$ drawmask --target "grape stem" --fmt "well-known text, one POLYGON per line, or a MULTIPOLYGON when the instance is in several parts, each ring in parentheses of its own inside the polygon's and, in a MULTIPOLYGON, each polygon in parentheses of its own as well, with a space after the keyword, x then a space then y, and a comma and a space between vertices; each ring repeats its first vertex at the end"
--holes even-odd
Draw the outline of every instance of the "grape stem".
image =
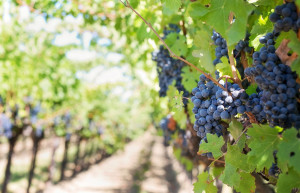
POLYGON ((241 81, 238 77, 237 70, 235 66, 234 56, 231 54, 233 53, 229 54, 229 60, 232 73, 234 81, 234 82, 238 84, 240 88, 243 88, 241 82, 241 81))
POLYGON ((241 53, 241 62, 243 66, 244 69, 248 68, 249 65, 248 64, 247 57, 246 59, 246 54, 243 50, 241 53))
POLYGON ((182 61, 188 65, 195 69, 204 75, 206 75, 204 76, 212 81, 221 88, 226 91, 225 87, 221 85, 218 81, 208 74, 206 73, 202 70, 198 68, 193 64, 189 62, 183 58, 179 56, 176 55, 169 47, 165 42, 159 35, 157 32, 150 23, 145 20, 131 5, 128 0, 122 1, 123 0, 119 0, 124 6, 132 10, 137 16, 141 18, 146 25, 151 29, 163 44, 166 47, 170 54, 170 56, 182 61))

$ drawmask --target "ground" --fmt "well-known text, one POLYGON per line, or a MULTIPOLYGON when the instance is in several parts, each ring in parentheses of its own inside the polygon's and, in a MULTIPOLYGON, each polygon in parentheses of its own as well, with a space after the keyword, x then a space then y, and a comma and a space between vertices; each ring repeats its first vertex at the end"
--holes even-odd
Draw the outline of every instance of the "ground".
POLYGON ((133 141, 128 144, 123 151, 120 151, 96 165, 93 166, 88 170, 79 174, 74 178, 49 187, 45 192, 48 193, 65 193, 69 192, 76 193, 91 193, 95 192, 100 193, 178 193, 191 193, 193 188, 190 176, 173 156, 171 147, 164 147, 162 138, 154 135, 147 131, 144 135, 133 141))

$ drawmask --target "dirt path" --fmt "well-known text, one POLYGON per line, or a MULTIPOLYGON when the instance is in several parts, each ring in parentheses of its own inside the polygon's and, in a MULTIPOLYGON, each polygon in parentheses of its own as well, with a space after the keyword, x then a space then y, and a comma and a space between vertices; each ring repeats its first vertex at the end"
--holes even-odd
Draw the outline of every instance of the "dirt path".
POLYGON ((50 187, 45 193, 65 193, 69 192, 76 193, 144 193, 188 193, 192 192, 192 185, 186 174, 178 163, 173 157, 169 150, 163 146, 162 139, 153 135, 149 131, 146 134, 128 144, 123 151, 121 151, 103 161, 97 165, 93 166, 87 171, 80 174, 72 180, 62 182, 55 186, 50 187))

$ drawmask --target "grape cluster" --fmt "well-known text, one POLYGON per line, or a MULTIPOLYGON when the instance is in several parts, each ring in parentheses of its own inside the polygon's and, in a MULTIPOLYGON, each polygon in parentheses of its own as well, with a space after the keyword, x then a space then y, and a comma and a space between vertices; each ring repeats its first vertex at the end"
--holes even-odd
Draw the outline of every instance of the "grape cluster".
MULTIPOLYGON (((213 43, 217 46, 215 49, 215 54, 216 58, 213 62, 214 66, 215 65, 222 62, 221 61, 220 59, 224 56, 226 56, 228 59, 228 52, 227 43, 225 39, 218 33, 214 31, 213 32, 213 36, 212 34, 211 39, 215 42, 213 43)), ((241 54, 240 56, 241 51, 247 52, 248 53, 252 52, 253 48, 251 47, 249 47, 249 39, 250 35, 248 32, 244 40, 240 40, 235 47, 234 54, 235 59, 236 57, 237 63, 239 63, 241 54)))
POLYGON ((255 81, 261 91, 257 96, 259 103, 260 107, 254 111, 262 110, 264 112, 265 116, 268 121, 270 126, 279 126, 285 128, 289 128, 293 126, 300 129, 299 103, 298 105, 296 98, 299 94, 300 85, 296 82, 297 74, 292 71, 290 67, 282 63, 276 54, 274 45, 275 43, 274 38, 277 36, 273 33, 267 33, 266 36, 260 39, 260 42, 265 44, 265 46, 261 48, 259 52, 254 52, 252 58, 253 56, 253 67, 245 69, 245 75, 255 81))
POLYGON ((168 127, 169 119, 170 118, 167 117, 163 118, 160 122, 160 126, 163 131, 164 140, 164 144, 165 146, 169 146, 170 144, 171 136, 172 134, 168 127))
POLYGON ((42 138, 43 136, 43 128, 40 124, 39 127, 38 125, 35 131, 35 136, 38 138, 42 138))
POLYGON ((244 40, 240 40, 235 47, 235 49, 236 53, 234 53, 235 57, 236 58, 237 58, 236 56, 242 51, 249 53, 251 53, 253 49, 253 48, 249 46, 249 40, 250 34, 248 33, 246 33, 246 36, 244 40))
POLYGON ((5 137, 9 139, 11 139, 13 135, 12 130, 13 125, 12 124, 11 120, 3 113, 1 113, 0 116, 0 124, 1 122, 0 128, 0 132, 1 130, 0 134, 4 134, 5 137))
MULTIPOLYGON (((182 72, 182 68, 186 65, 180 60, 178 60, 171 57, 168 50, 163 47, 165 46, 161 45, 159 49, 159 51, 152 52, 152 60, 157 62, 157 69, 159 81, 160 90, 159 91, 159 96, 162 97, 166 96, 168 88, 168 86, 172 84, 174 80, 175 82, 175 86, 179 91, 183 91, 183 96, 185 97, 189 97, 189 92, 187 91, 186 90, 182 84, 182 78, 181 74, 182 72)), ((170 30, 164 30, 164 39, 168 34, 173 33, 179 33, 180 31, 179 27, 177 25, 173 24, 169 24, 170 30)), ((187 104, 187 100, 185 98, 183 101, 185 105, 187 104)))
MULTIPOLYGON (((196 120, 194 124, 194 129, 197 133, 198 136, 205 140, 206 134, 209 133, 216 134, 221 137, 223 128, 221 121, 222 119, 227 120, 237 115, 237 110, 235 107, 234 100, 240 97, 243 92, 242 91, 237 84, 232 84, 228 82, 227 87, 230 92, 222 90, 219 86, 216 85, 202 74, 200 76, 200 80, 197 87, 192 90, 192 94, 194 95, 191 99, 194 105, 193 111, 196 120), (229 93, 232 91, 231 95, 229 93)), ((225 82, 221 79, 219 83, 225 87, 225 82)))
POLYGON ((275 7, 275 9, 274 13, 270 14, 270 16, 269 18, 271 22, 275 23, 274 30, 277 32, 285 31, 286 32, 290 31, 292 29, 297 32, 300 27, 300 19, 297 12, 297 8, 294 2, 291 2, 275 7))
POLYGON ((30 119, 32 124, 35 124, 37 121, 38 117, 37 117, 39 112, 41 111, 41 105, 40 103, 38 104, 34 107, 30 108, 30 119))
POLYGON ((221 63, 221 61, 220 59, 224 56, 228 57, 228 50, 226 40, 218 33, 214 31, 213 30, 213 34, 211 38, 214 42, 214 43, 217 47, 215 49, 215 54, 216 58, 213 62, 214 66, 215 65, 219 63, 221 63))
POLYGON ((178 33, 182 30, 177 26, 179 25, 173 24, 169 24, 168 27, 169 25, 169 29, 165 28, 163 32, 164 36, 163 38, 164 40, 167 36, 168 35, 171 33, 175 33, 173 32, 178 33))
POLYGON ((274 151, 273 153, 274 161, 276 162, 272 163, 272 165, 268 172, 269 175, 274 177, 277 178, 278 178, 279 173, 280 175, 280 170, 277 164, 277 155, 276 157, 277 151, 274 151))

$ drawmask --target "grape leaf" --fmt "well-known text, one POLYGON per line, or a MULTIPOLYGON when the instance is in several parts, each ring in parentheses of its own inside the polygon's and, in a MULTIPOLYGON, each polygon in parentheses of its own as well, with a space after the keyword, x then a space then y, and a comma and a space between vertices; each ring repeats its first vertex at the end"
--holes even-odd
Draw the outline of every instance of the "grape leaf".
POLYGON ((226 57, 222 57, 221 60, 222 62, 217 64, 216 67, 216 69, 220 72, 221 72, 222 77, 223 75, 227 75, 231 77, 232 77, 232 73, 230 65, 228 62, 228 59, 226 57))
POLYGON ((240 183, 240 176, 238 172, 237 173, 237 168, 228 163, 226 163, 226 166, 224 172, 220 177, 220 180, 224 183, 232 187, 235 186, 233 187, 238 187, 240 183))
POLYGON ((300 7, 300 0, 297 0, 295 1, 298 7, 300 7))
POLYGON ((194 19, 200 19, 201 16, 205 15, 208 11, 208 10, 202 3, 198 2, 193 2, 195 3, 190 3, 187 9, 187 15, 188 13, 190 17, 191 16, 194 19))
MULTIPOLYGON (((192 115, 193 114, 192 110, 194 106, 194 104, 190 102, 188 102, 188 111, 190 115, 192 115)), ((195 120, 195 116, 191 116, 190 116, 190 120, 193 124, 194 123, 196 119, 195 120)))
POLYGON ((196 47, 198 48, 193 51, 193 56, 199 58, 199 62, 201 66, 202 67, 207 71, 214 74, 215 68, 213 64, 213 59, 212 52, 213 48, 212 47, 212 43, 209 37, 210 37, 211 30, 206 27, 208 26, 202 25, 201 26, 201 30, 197 31, 195 35, 194 36, 194 45, 198 46, 196 47))
POLYGON ((233 166, 246 172, 250 172, 253 171, 254 167, 251 163, 247 162, 247 155, 241 153, 240 148, 236 145, 232 145, 228 144, 227 147, 227 152, 225 156, 225 162, 230 164, 233 166))
POLYGON ((173 14, 173 13, 177 12, 181 5, 181 0, 163 0, 164 4, 163 9, 164 14, 169 15, 173 14))
POLYGON ((259 38, 261 37, 268 32, 272 31, 273 27, 273 23, 269 20, 269 15, 267 14, 263 14, 265 15, 261 15, 257 20, 257 22, 255 22, 251 31, 251 36, 250 34, 249 40, 250 46, 254 47, 254 49, 258 49, 260 45, 259 38))
POLYGON ((243 130, 241 129, 243 129, 243 125, 239 122, 237 120, 233 119, 231 123, 229 125, 228 131, 230 131, 230 133, 233 137, 236 140, 241 134, 243 130))
POLYGON ((229 125, 228 131, 230 131, 230 133, 236 141, 239 137, 239 140, 237 144, 237 145, 239 148, 241 152, 242 150, 245 146, 246 137, 245 134, 241 136, 242 132, 243 125, 239 122, 237 120, 233 119, 231 123, 229 125))
POLYGON ((167 95, 170 99, 170 105, 174 113, 173 117, 179 125, 181 128, 185 128, 186 124, 187 117, 186 116, 183 110, 183 107, 184 105, 182 101, 183 97, 182 98, 183 92, 179 92, 176 87, 175 88, 173 83, 173 85, 170 85, 167 92, 167 95))
POLYGON ((282 173, 280 174, 278 179, 277 186, 278 187, 277 192, 284 193, 289 193, 291 192, 293 188, 300 188, 300 174, 289 168, 288 173, 282 173))
POLYGON ((256 186, 255 185, 255 178, 249 173, 241 172, 240 175, 241 176, 240 183, 238 187, 235 187, 235 189, 237 192, 246 193, 254 193, 255 191, 256 186))
POLYGON ((186 56, 188 50, 185 41, 185 37, 183 35, 175 33, 170 33, 165 40, 165 42, 176 55, 181 56, 186 56))
POLYGON ((181 91, 179 92, 175 86, 173 85, 175 84, 168 86, 167 96, 169 96, 171 103, 170 103, 172 107, 172 111, 176 112, 174 113, 182 111, 184 105, 183 102, 183 91, 181 91))
POLYGON ((212 152, 213 155, 215 159, 217 159, 223 155, 221 148, 224 144, 225 143, 223 137, 218 137, 217 135, 209 134, 208 132, 207 137, 207 139, 208 143, 203 143, 200 145, 199 152, 200 154, 208 152, 212 152))
POLYGON ((267 125, 261 125, 253 124, 253 127, 248 129, 247 134, 252 138, 248 145, 251 149, 251 150, 248 154, 248 163, 252 163, 256 165, 257 170, 263 170, 264 167, 269 168, 272 164, 274 162, 273 151, 276 150, 280 140, 278 136, 278 132, 273 128, 272 128, 267 125))
POLYGON ((300 57, 299 57, 295 60, 294 60, 291 66, 291 68, 294 72, 295 70, 297 74, 300 74, 300 57))
POLYGON ((191 67, 185 66, 182 70, 182 83, 184 87, 187 91, 191 92, 193 88, 195 88, 197 85, 197 81, 199 78, 199 73, 193 69, 189 68, 191 67))
POLYGON ((252 3, 257 6, 266 6, 275 7, 277 5, 282 3, 282 0, 271 0, 273 1, 267 0, 251 0, 255 2, 252 3))
POLYGON ((204 20, 205 20, 207 24, 211 26, 224 37, 227 41, 228 46, 232 45, 245 37, 247 21, 249 15, 252 11, 254 7, 244 1, 236 0, 212 0, 211 5, 208 9, 209 12, 204 16, 204 20), (231 23, 228 18, 233 12, 235 21, 231 23))
POLYGON ((246 92, 249 96, 250 95, 254 93, 256 93, 257 85, 258 84, 252 84, 249 86, 248 87, 246 90, 246 92))
POLYGON ((139 2, 138 0, 130 0, 130 2, 129 0, 130 4, 134 9, 138 6, 139 2))
POLYGON ((296 129, 288 129, 290 130, 286 130, 283 134, 283 139, 278 146, 278 151, 277 155, 278 159, 278 166, 284 170, 284 168, 287 168, 287 164, 289 167, 293 167, 293 169, 299 173, 300 173, 300 140, 297 136, 298 133, 296 129))
POLYGON ((184 157, 181 157, 180 161, 184 166, 185 164, 185 168, 187 171, 191 171, 193 168, 193 162, 190 160, 184 157))
POLYGON ((209 192, 217 192, 217 188, 213 185, 214 180, 213 182, 212 176, 211 176, 206 172, 204 172, 200 174, 199 173, 197 182, 193 184, 194 186, 194 193, 202 193, 204 191, 208 193, 209 192))
POLYGON ((211 170, 212 168, 212 172, 214 177, 218 177, 223 173, 225 168, 223 167, 212 167, 211 170))

